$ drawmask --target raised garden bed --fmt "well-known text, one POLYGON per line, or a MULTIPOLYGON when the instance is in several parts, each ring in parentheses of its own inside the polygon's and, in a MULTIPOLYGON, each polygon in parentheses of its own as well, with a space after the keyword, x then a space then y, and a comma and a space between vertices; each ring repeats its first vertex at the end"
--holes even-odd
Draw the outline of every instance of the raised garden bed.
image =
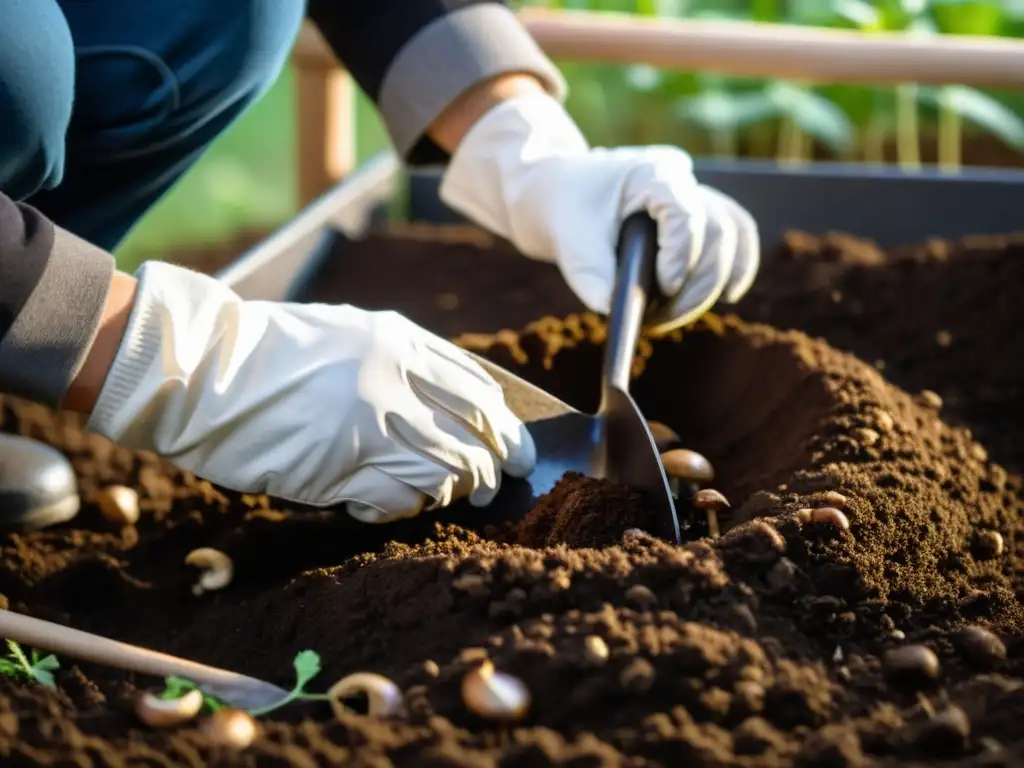
MULTIPOLYGON (((83 433, 77 418, 4 398, 3 427, 45 439, 72 456, 86 495, 110 483, 130 483, 142 493, 143 516, 136 526, 118 529, 89 504, 71 527, 2 540, 0 588, 13 608, 291 686, 293 657, 303 648, 318 651, 325 669, 309 688, 320 692, 348 673, 368 669, 391 677, 405 692, 407 713, 388 722, 354 713, 335 719, 326 704, 293 704, 263 719, 263 736, 233 761, 247 765, 388 764, 445 766, 738 765, 1012 765, 1024 759, 1018 724, 1024 712, 1020 528, 1024 374, 1020 288, 1024 283, 1024 240, 996 237, 883 251, 853 236, 792 234, 768 246, 760 280, 734 316, 711 316, 683 334, 646 345, 635 395, 648 417, 667 422, 717 466, 716 486, 734 503, 723 538, 669 546, 636 532, 646 520, 629 493, 594 482, 566 482, 515 529, 487 527, 485 511, 445 513, 474 530, 424 519, 387 527, 362 526, 335 514, 296 509, 262 497, 239 497, 83 433), (524 720, 509 727, 471 716, 460 696, 460 681, 485 656, 529 686, 533 705, 524 720), (230 587, 196 598, 185 554, 204 545, 230 554, 236 572, 230 587), (902 669, 892 651, 922 644, 934 650, 941 668, 902 669), (850 526, 803 522, 802 509, 840 506, 850 526), (992 644, 969 626, 984 626, 1003 640, 992 644)), ((363 233, 364 217, 342 190, 331 218, 346 236, 325 239, 315 227, 281 235, 229 277, 248 295, 284 294, 398 310, 510 367, 582 408, 595 406, 601 325, 579 309, 553 269, 529 262, 471 228, 395 224, 363 233), (307 255, 332 252, 312 281, 307 255), (275 281, 255 267, 281 257, 275 281)), ((55 691, 14 680, 0 681, 1 764, 210 765, 228 755, 211 749, 196 727, 160 732, 141 726, 130 712, 133 693, 160 683, 64 659, 55 691)), ((361 195, 387 197, 383 169, 361 195)))

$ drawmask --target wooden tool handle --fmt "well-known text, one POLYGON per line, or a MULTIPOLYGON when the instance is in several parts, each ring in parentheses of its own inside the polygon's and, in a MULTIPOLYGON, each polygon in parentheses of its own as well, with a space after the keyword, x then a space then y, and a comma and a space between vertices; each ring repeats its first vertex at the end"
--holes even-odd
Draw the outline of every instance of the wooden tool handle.
POLYGON ((5 610, 0 610, 0 636, 25 645, 112 667, 160 677, 175 675, 187 678, 198 685, 228 685, 253 680, 244 675, 212 667, 78 630, 62 625, 5 610))
MULTIPOLYGON (((619 13, 557 10, 529 7, 517 12, 520 19, 548 56, 562 60, 633 64, 763 78, 778 78, 823 82, 891 84, 907 82, 1017 88, 1024 86, 1024 42, 1013 39, 948 35, 924 36, 898 32, 865 32, 779 24, 640 17, 619 13)), ((337 59, 314 28, 307 22, 295 48, 296 59, 306 67, 337 67, 337 59)))
POLYGON ((866 32, 779 24, 642 17, 618 13, 568 12, 528 7, 519 16, 549 56, 564 60, 628 63, 756 77, 844 83, 893 83, 908 82, 1003 87, 1024 86, 1024 41, 1003 38, 885 32, 866 32))

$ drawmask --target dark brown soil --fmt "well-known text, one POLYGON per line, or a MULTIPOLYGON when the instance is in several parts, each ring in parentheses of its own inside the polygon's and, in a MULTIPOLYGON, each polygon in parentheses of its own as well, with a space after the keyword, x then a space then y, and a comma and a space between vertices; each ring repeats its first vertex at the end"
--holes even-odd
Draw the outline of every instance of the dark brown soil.
MULTIPOLYGON (((325 665, 314 691, 358 669, 381 672, 403 687, 408 713, 389 722, 354 713, 337 722, 324 704, 296 704, 264 719, 264 736, 232 762, 244 765, 589 766, 696 766, 1019 765, 1024 759, 1019 723, 1024 713, 1023 614, 1019 598, 1021 482, 1020 340, 1021 255, 1006 241, 885 256, 852 239, 795 237, 768 260, 757 288, 736 317, 709 316, 691 331, 642 344, 634 393, 648 417, 670 425, 717 467, 716 485, 734 504, 726 536, 672 547, 642 534, 644 510, 627 490, 569 477, 516 528, 487 527, 480 509, 384 527, 362 526, 333 513, 293 509, 262 497, 239 497, 82 432, 76 418, 5 398, 3 427, 50 441, 73 458, 87 496, 106 483, 132 483, 144 496, 140 524, 118 530, 90 504, 71 527, 0 540, 0 586, 11 608, 290 685, 292 657, 303 648, 319 651, 325 665), (489 724, 469 714, 459 697, 460 678, 483 657, 527 682, 534 702, 526 719, 514 727, 489 724), (229 588, 197 598, 189 591, 196 574, 181 562, 197 546, 214 546, 232 555, 237 572, 229 588), (890 651, 916 644, 932 648, 942 664, 938 677, 895 671, 890 651), (801 522, 803 508, 841 505, 851 527, 801 522), (975 623, 1002 637, 1006 654, 985 649, 961 630, 975 623), (610 652, 604 662, 585 651, 588 635, 602 636, 610 652), (945 405, 915 393, 924 386, 944 396, 945 405), (1003 536, 997 555, 989 532, 1003 536)), ((320 298, 398 309, 444 333, 474 332, 459 339, 581 407, 594 406, 603 326, 590 315, 534 322, 521 334, 480 335, 567 307, 558 303, 557 273, 500 252, 435 241, 425 245, 379 235, 333 265, 337 290, 320 298), (441 287, 458 298, 454 310, 432 304, 441 287)), ((158 682, 64 659, 57 692, 10 680, 0 682, 0 765, 206 765, 231 762, 191 728, 156 733, 133 721, 131 693, 158 682)))

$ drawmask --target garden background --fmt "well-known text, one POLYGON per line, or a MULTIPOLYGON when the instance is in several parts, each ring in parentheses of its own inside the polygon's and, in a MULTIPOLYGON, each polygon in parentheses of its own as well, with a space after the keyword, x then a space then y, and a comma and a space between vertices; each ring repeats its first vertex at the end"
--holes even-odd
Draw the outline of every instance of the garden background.
MULTIPOLYGON (((570 84, 569 109, 594 145, 672 143, 698 156, 774 158, 783 163, 803 163, 813 159, 867 163, 898 163, 908 174, 933 163, 953 174, 966 165, 1024 165, 1024 93, 955 87, 925 87, 910 83, 888 88, 766 80, 657 69, 559 62, 570 84)), ((176 259, 206 244, 240 242, 275 228, 296 213, 295 120, 293 105, 294 74, 289 67, 270 91, 225 134, 129 236, 116 253, 122 269, 131 270, 141 259, 157 257, 176 259)), ((569 10, 583 9, 675 17, 729 19, 871 30, 906 30, 920 35, 961 34, 1024 37, 1024 0, 550 0, 520 3, 569 10)), ((361 93, 357 98, 356 142, 360 161, 389 146, 372 106, 361 93)))

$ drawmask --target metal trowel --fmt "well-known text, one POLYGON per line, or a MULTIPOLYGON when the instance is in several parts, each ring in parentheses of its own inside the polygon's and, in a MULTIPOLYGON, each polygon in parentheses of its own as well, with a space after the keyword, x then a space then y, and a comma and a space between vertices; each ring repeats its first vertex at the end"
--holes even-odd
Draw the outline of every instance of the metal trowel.
POLYGON ((536 469, 526 479, 534 499, 550 491, 567 471, 631 486, 642 493, 655 514, 652 533, 671 542, 680 543, 680 528, 670 487, 648 424, 629 392, 630 373, 636 345, 648 304, 649 293, 655 286, 655 264, 657 249, 656 224, 647 214, 634 214, 622 224, 618 246, 618 270, 611 304, 602 373, 600 405, 596 414, 585 414, 539 388, 477 355, 472 356, 502 385, 509 408, 525 423, 538 449, 536 469))

